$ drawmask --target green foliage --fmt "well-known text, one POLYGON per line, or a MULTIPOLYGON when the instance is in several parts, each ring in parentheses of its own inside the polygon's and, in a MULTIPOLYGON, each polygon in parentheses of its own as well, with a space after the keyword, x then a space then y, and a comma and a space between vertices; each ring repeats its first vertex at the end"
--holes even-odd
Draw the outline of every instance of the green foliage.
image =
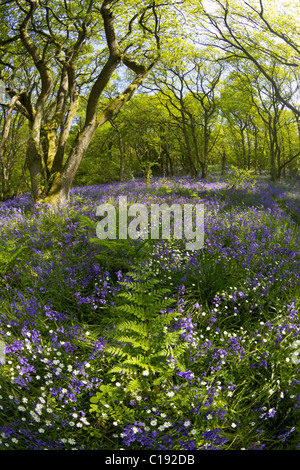
POLYGON ((23 254, 26 247, 26 245, 17 248, 16 246, 16 242, 12 240, 8 240, 5 247, 5 250, 1 251, 0 254, 0 272, 1 282, 3 278, 14 265, 17 259, 23 254))
POLYGON ((130 396, 137 394, 148 397, 151 401, 155 399, 160 385, 171 385, 174 381, 174 370, 167 361, 171 359, 175 362, 178 370, 185 370, 186 344, 180 339, 181 329, 173 330, 172 326, 180 314, 171 308, 174 304, 174 299, 169 297, 170 290, 159 286, 161 280, 151 278, 151 272, 144 271, 143 275, 136 271, 128 273, 132 280, 121 283, 124 289, 118 294, 117 305, 114 310, 114 329, 110 344, 106 348, 106 354, 109 359, 110 367, 105 375, 105 383, 100 387, 100 391, 92 398, 90 411, 103 418, 105 411, 104 404, 109 405, 112 416, 120 422, 132 421, 134 410, 129 406, 130 396))
MULTIPOLYGON (((1 368, 1 447, 10 450, 27 448, 28 442, 49 448, 54 439, 58 448, 111 449, 159 449, 184 450, 192 441, 197 449, 218 448, 220 438, 227 439, 221 449, 238 450, 263 445, 268 450, 293 450, 299 445, 299 311, 299 303, 291 300, 299 297, 299 283, 296 276, 299 251, 299 229, 268 199, 275 211, 264 210, 261 198, 256 196, 256 207, 241 204, 228 211, 221 205, 206 218, 209 241, 201 251, 185 258, 178 241, 152 244, 137 241, 122 245, 123 241, 88 239, 87 232, 95 233, 95 222, 76 213, 83 200, 75 196, 75 208, 43 213, 43 207, 5 225, 2 234, 4 249, 1 253, 3 272, 10 274, 1 292, 1 339, 11 348, 6 353, 8 360, 1 368), (77 293, 84 299, 95 293, 95 278, 86 283, 98 247, 102 267, 114 273, 118 259, 128 266, 132 257, 131 271, 118 283, 119 295, 105 294, 106 306, 94 309, 94 298, 85 304, 78 301, 77 293), (75 401, 67 395, 75 390, 77 378, 83 388, 77 388, 75 401), (185 327, 188 314, 194 328, 185 327), (215 442, 209 436, 217 430, 219 434, 215 442), (174 299, 178 299, 180 287, 180 300, 177 311, 174 299), (175 248, 176 256, 165 256, 175 248), (22 256, 17 255, 18 248, 23 246, 22 256), (28 377, 23 386, 17 382, 28 377), (109 250, 117 252, 111 258, 109 250), (96 321, 100 327, 96 335, 96 321), (30 366, 24 374, 26 362, 30 366)), ((163 190, 157 197, 168 196, 173 184, 163 181, 163 190)), ((294 198, 288 193, 281 200, 296 210, 294 198)), ((187 186, 185 195, 193 201, 193 190, 187 186)), ((280 193, 270 185, 265 193, 274 192, 275 197, 280 193)), ((248 194, 241 190, 238 195, 248 194)))
MULTIPOLYGON (((96 245, 100 250, 96 256, 97 261, 109 271, 113 274, 116 269, 130 270, 133 262, 136 264, 145 260, 154 242, 149 239, 143 241, 139 240, 123 239, 102 239, 93 237, 89 237, 89 242, 96 245)), ((80 231, 86 231, 86 227, 95 233, 96 229, 96 223, 89 218, 81 215, 79 215, 75 218, 80 222, 80 231)), ((116 209, 116 219, 118 224, 119 219, 118 214, 118 209, 116 209)), ((117 228, 117 234, 118 232, 118 226, 117 228)))
POLYGON ((150 185, 152 174, 152 167, 158 165, 156 162, 146 161, 141 164, 141 169, 143 173, 145 178, 145 182, 147 186, 150 185))
MULTIPOLYGON (((152 380, 154 385, 166 380, 170 375, 166 360, 170 356, 176 358, 179 367, 184 367, 184 354, 185 348, 179 340, 180 330, 172 331, 172 325, 179 314, 175 311, 167 311, 174 303, 174 299, 169 297, 171 290, 159 286, 160 280, 150 278, 151 272, 146 273, 147 279, 137 272, 128 273, 134 281, 121 283, 127 290, 120 292, 118 297, 120 302, 115 309, 121 314, 118 321, 115 325, 114 335, 115 345, 110 346, 109 350, 115 358, 119 359, 108 373, 116 373, 134 375, 146 371, 152 374, 152 380)), ((136 385, 140 379, 138 377, 134 379, 136 385)))
POLYGON ((241 186, 246 182, 254 186, 256 182, 257 178, 257 175, 256 175, 254 170, 250 170, 236 167, 232 165, 231 168, 231 174, 227 175, 228 184, 230 189, 236 189, 241 186))

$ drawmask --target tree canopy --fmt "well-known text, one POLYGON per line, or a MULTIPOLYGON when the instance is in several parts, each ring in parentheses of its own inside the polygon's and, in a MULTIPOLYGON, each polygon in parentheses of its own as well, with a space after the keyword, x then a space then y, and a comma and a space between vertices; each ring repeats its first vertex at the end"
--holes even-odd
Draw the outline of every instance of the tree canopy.
POLYGON ((126 142, 131 142, 130 147, 141 168, 153 159, 164 172, 180 168, 195 176, 201 171, 201 177, 206 178, 209 165, 227 157, 244 166, 264 167, 266 150, 261 142, 265 138, 270 156, 269 162, 272 178, 278 178, 286 166, 297 162, 300 111, 299 100, 299 66, 300 52, 298 16, 299 4, 295 0, 275 2, 264 0, 199 1, 145 0, 124 2, 120 0, 83 0, 79 3, 69 0, 9 0, 0 2, 0 78, 5 87, 0 93, 2 110, 0 151, 1 179, 7 172, 7 159, 14 145, 13 131, 17 114, 26 134, 26 159, 22 167, 22 175, 29 174, 31 191, 35 200, 43 199, 52 203, 66 200, 83 158, 103 127, 103 138, 110 138, 103 126, 110 122, 112 135, 117 136, 120 159, 119 177, 123 178, 127 156, 126 142), (141 125, 137 133, 130 124, 131 114, 124 108, 138 90, 150 98, 143 102, 153 108, 151 123, 141 125), (143 145, 149 146, 147 152, 141 150, 143 145), (148 130, 156 128, 155 136, 148 130))

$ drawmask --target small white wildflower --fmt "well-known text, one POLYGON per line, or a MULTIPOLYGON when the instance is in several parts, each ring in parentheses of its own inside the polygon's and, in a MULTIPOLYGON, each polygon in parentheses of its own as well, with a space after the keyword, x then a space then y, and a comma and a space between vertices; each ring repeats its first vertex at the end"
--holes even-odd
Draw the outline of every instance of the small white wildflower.
POLYGON ((35 409, 36 413, 38 413, 40 416, 42 413, 43 405, 41 404, 37 404, 35 409))
POLYGON ((40 418, 38 416, 35 412, 31 410, 30 413, 30 414, 32 417, 36 422, 40 422, 40 418))

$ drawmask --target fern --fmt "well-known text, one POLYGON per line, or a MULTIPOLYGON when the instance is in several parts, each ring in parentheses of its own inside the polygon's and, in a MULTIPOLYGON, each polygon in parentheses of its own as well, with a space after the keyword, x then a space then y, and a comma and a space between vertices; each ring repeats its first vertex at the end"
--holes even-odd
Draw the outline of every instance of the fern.
POLYGON ((106 354, 108 370, 105 374, 105 379, 106 384, 102 384, 97 394, 90 399, 91 404, 90 411, 100 419, 104 430, 114 418, 122 428, 126 423, 135 421, 136 408, 134 408, 135 398, 141 400, 145 398, 148 404, 155 403, 158 395, 163 388, 174 385, 177 381, 176 374, 178 370, 186 370, 186 353, 187 343, 179 338, 183 330, 174 330, 173 326, 180 314, 174 309, 175 300, 169 297, 170 291, 159 286, 159 282, 150 271, 146 274, 145 267, 143 275, 135 271, 127 274, 132 281, 122 282, 123 290, 117 296, 117 304, 113 312, 115 322, 113 332, 106 347, 106 354))
POLYGON ((7 245, 6 250, 0 253, 0 276, 3 278, 6 273, 12 268, 15 262, 18 258, 24 251, 26 247, 25 245, 19 247, 14 253, 13 250, 15 247, 15 243, 13 242, 9 242, 11 243, 7 245))
MULTIPOLYGON (((144 240, 118 239, 106 239, 96 238, 94 235, 89 238, 90 242, 98 247, 98 254, 95 256, 99 263, 108 270, 114 272, 116 269, 125 271, 132 269, 133 259, 136 264, 137 263, 144 261, 152 250, 153 240, 149 239, 144 240)), ((96 235, 96 222, 88 217, 76 214, 76 218, 79 222, 80 226, 78 230, 84 232, 88 231, 92 235, 92 234, 96 235)), ((119 211, 116 207, 117 215, 119 211)), ((117 227, 117 233, 119 233, 118 226, 117 227)))
POLYGON ((139 384, 138 389, 142 389, 142 372, 146 371, 152 374, 156 383, 168 380, 173 373, 167 363, 169 357, 176 358, 176 365, 182 369, 186 350, 185 344, 179 339, 181 330, 172 331, 172 325, 179 313, 175 311, 170 311, 175 302, 173 298, 168 297, 170 290, 159 286, 159 280, 151 277, 152 273, 148 272, 146 280, 137 270, 129 273, 131 281, 120 283, 128 290, 118 293, 118 304, 116 309, 124 315, 117 316, 114 332, 114 343, 105 350, 114 358, 116 364, 109 370, 109 374, 121 373, 126 374, 130 382, 133 378, 135 385, 139 384))

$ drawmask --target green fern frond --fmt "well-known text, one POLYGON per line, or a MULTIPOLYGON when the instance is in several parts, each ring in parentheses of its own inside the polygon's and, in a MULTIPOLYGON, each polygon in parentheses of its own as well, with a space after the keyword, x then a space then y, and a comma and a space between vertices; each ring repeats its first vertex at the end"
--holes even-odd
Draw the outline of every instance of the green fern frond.
MULTIPOLYGON (((11 255, 10 247, 7 248, 9 249, 2 252, 0 252, 0 272, 1 276, 3 276, 9 271, 20 254, 25 250, 26 246, 24 245, 19 248, 13 253, 11 255)), ((14 243, 12 243, 12 248, 14 248, 14 243)))
POLYGON ((116 318, 113 340, 114 344, 106 349, 117 359, 108 374, 122 373, 134 373, 141 375, 144 370, 150 371, 156 376, 165 377, 168 381, 174 372, 167 363, 170 356, 175 357, 179 368, 183 368, 185 353, 185 347, 180 339, 181 330, 172 331, 172 325, 180 314, 175 311, 168 312, 169 308, 174 305, 175 299, 167 297, 170 293, 169 289, 159 285, 159 281, 153 273, 148 272, 146 278, 137 271, 129 273, 131 281, 122 283, 125 289, 117 295, 117 310, 124 315, 116 318))
POLYGON ((106 348, 108 354, 108 351, 113 357, 126 358, 127 356, 127 354, 123 348, 114 346, 111 346, 106 348))
POLYGON ((130 344, 131 347, 139 348, 145 350, 143 351, 148 351, 150 350, 149 341, 145 341, 144 337, 138 336, 134 337, 133 335, 124 335, 124 336, 117 337, 119 341, 126 344, 130 344))
POLYGON ((134 315, 136 317, 144 321, 145 319, 146 321, 146 313, 144 308, 142 307, 138 307, 132 304, 126 304, 118 306, 117 305, 116 309, 125 313, 134 315))
POLYGON ((147 326, 144 324, 138 323, 134 321, 126 320, 118 325, 118 329, 119 331, 123 331, 130 330, 135 332, 146 337, 147 337, 149 333, 148 330, 147 326))
POLYGON ((149 362, 145 362, 145 357, 141 356, 135 356, 137 357, 133 357, 129 358, 121 364, 119 365, 114 366, 110 371, 110 373, 123 373, 121 374, 127 373, 140 372, 140 370, 149 370, 154 373, 155 373, 155 369, 149 362))
POLYGON ((140 390, 141 386, 140 379, 138 378, 132 378, 128 381, 127 388, 130 391, 135 391, 140 390))

